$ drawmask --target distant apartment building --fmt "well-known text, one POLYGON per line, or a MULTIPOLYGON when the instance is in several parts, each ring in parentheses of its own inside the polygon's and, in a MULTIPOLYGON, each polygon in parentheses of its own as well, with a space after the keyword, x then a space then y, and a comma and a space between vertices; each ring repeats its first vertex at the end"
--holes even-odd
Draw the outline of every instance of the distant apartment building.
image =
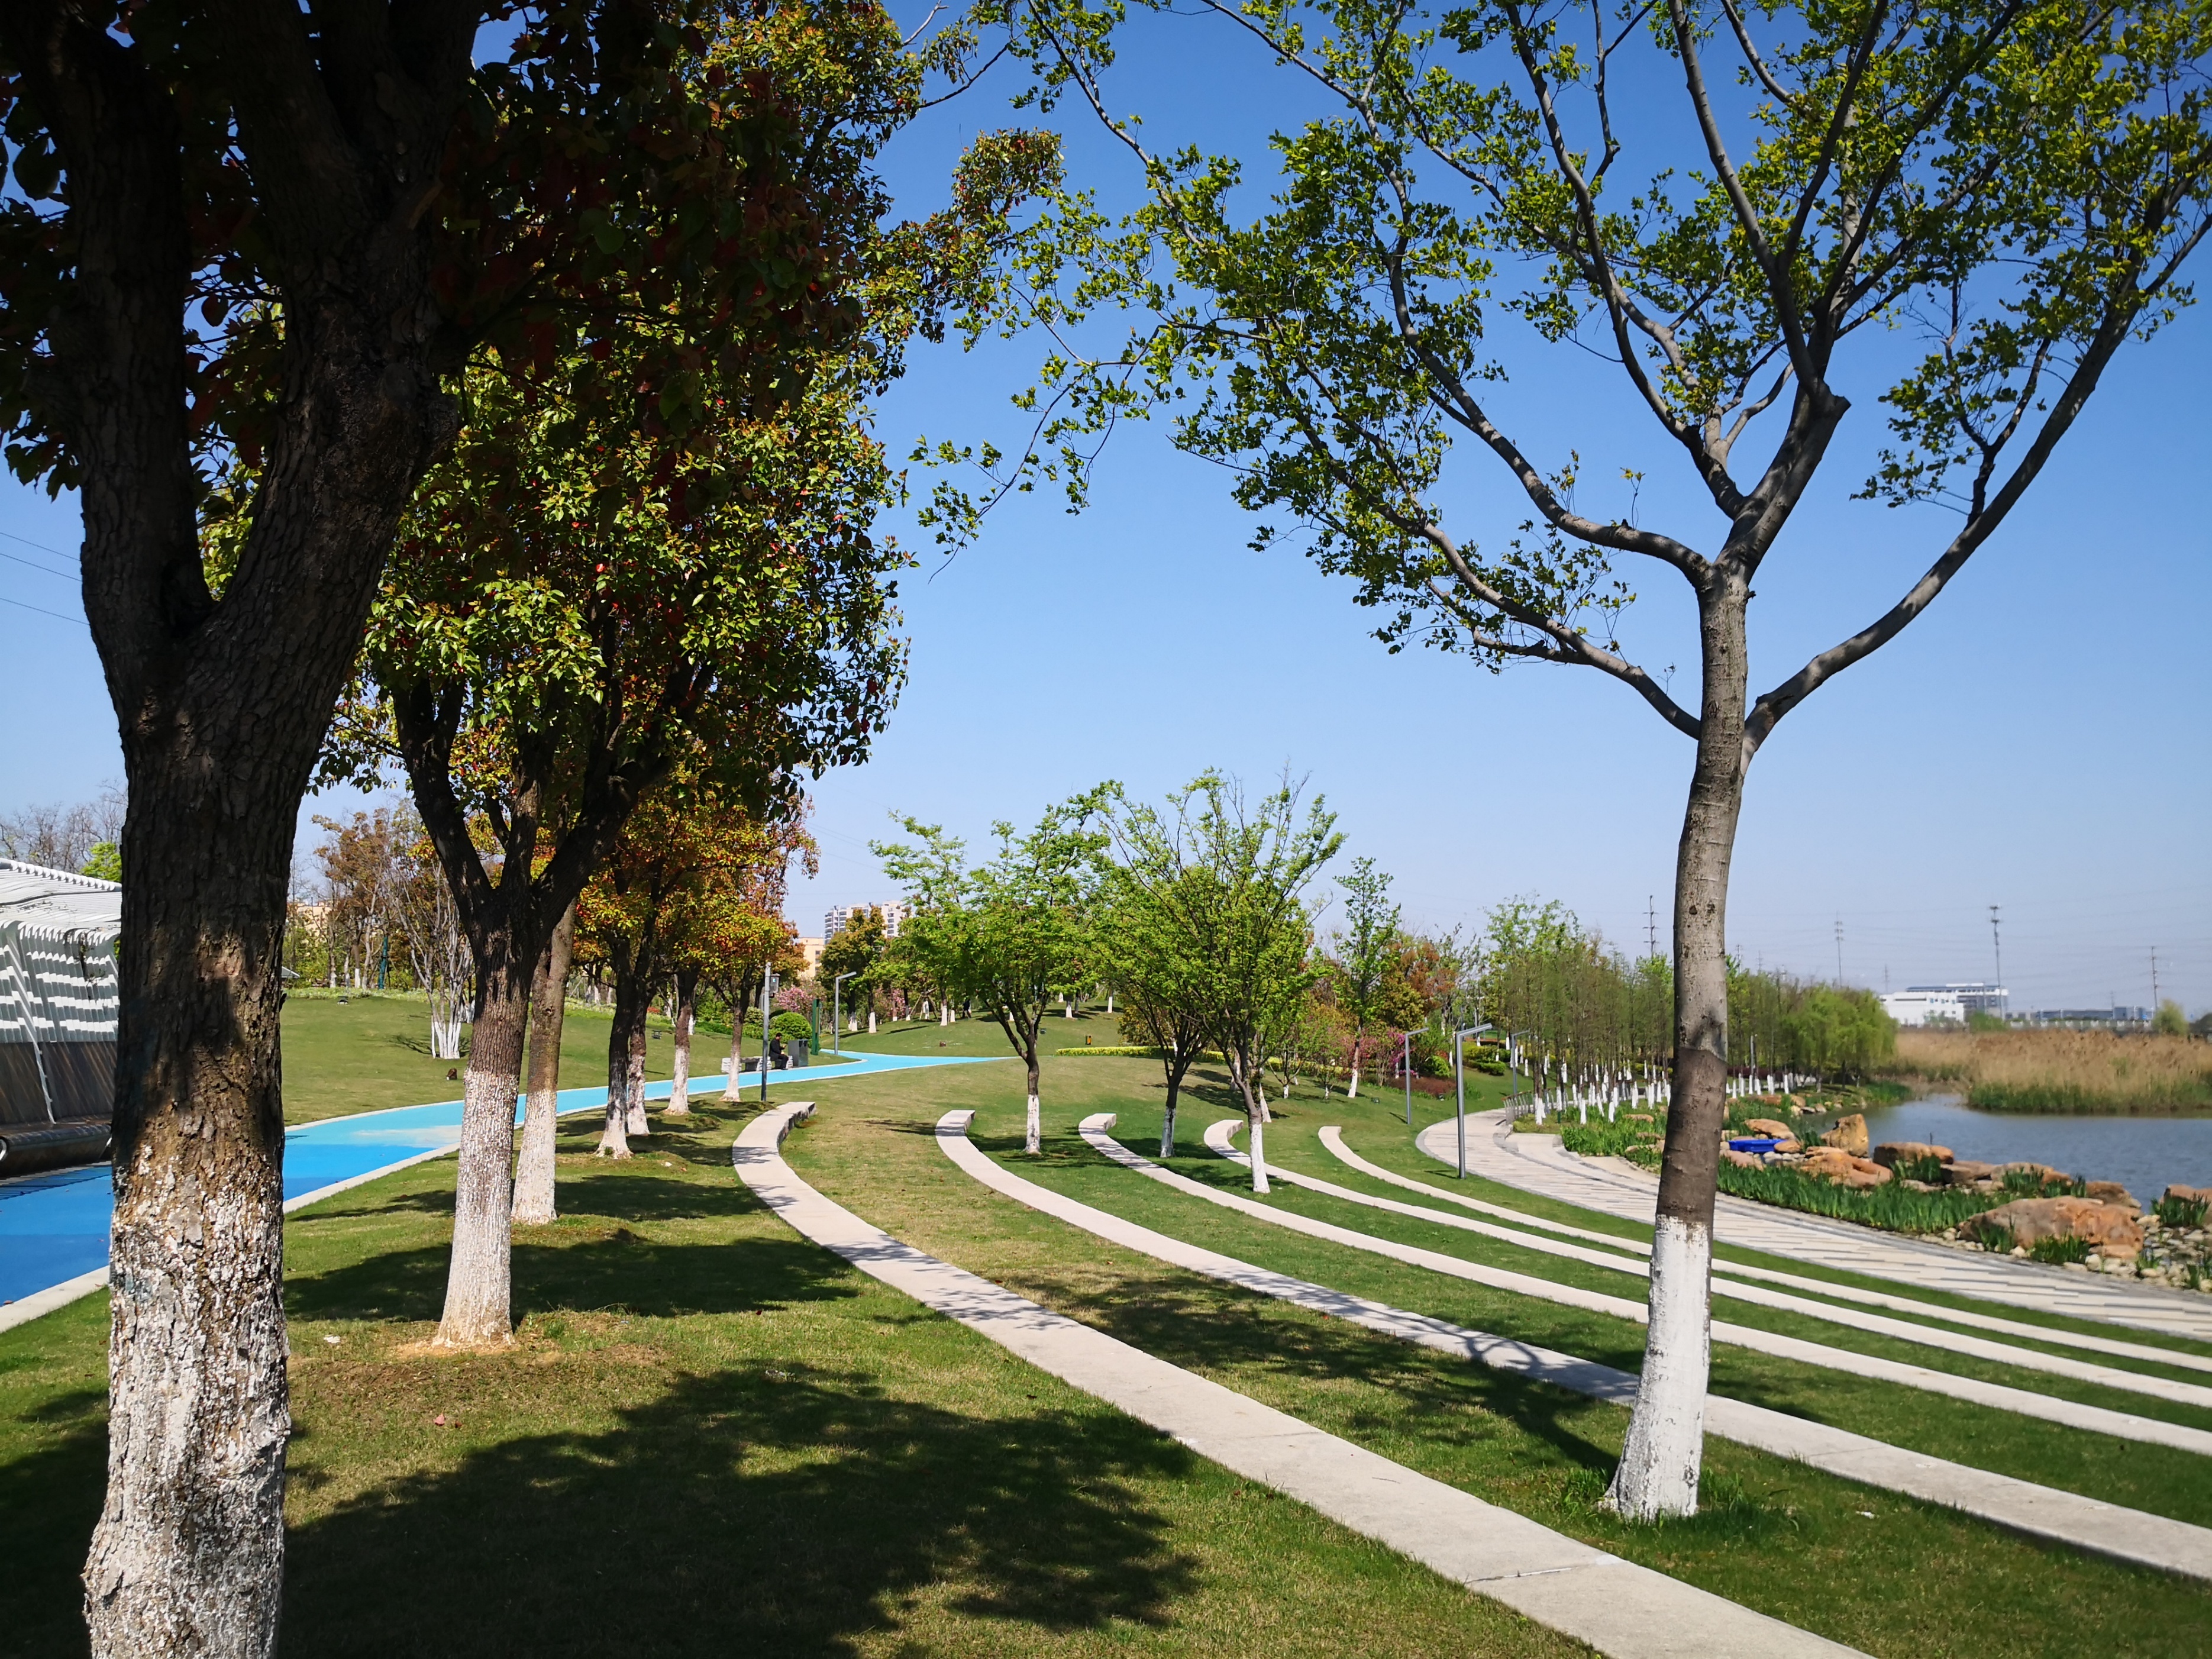
POLYGON ((1920 1026, 1933 1023, 1963 1024, 1970 1013, 1983 1012, 2002 1016, 2008 995, 2005 988, 1984 982, 1974 981, 1908 987, 1902 992, 1882 994, 1881 1000, 1885 1011, 1900 1025, 1920 1026))
POLYGON ((793 941, 802 956, 805 973, 811 974, 818 966, 825 942, 824 938, 799 936, 793 941))
POLYGON ((902 902, 889 902, 881 903, 831 908, 825 915, 823 939, 832 938, 853 919, 865 915, 872 909, 882 912, 886 938, 898 938, 903 924, 909 915, 908 907, 902 902))

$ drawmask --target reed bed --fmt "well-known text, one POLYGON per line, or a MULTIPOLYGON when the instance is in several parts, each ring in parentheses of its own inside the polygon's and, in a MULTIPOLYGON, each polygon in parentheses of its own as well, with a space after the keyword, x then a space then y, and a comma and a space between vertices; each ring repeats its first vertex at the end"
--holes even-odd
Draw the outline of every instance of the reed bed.
POLYGON ((1960 1085, 1970 1104, 1984 1109, 2024 1113, 2164 1114, 2212 1111, 2212 1044, 2185 1037, 2075 1030, 1936 1031, 1907 1029, 1898 1032, 1893 1072, 1930 1084, 1960 1085))

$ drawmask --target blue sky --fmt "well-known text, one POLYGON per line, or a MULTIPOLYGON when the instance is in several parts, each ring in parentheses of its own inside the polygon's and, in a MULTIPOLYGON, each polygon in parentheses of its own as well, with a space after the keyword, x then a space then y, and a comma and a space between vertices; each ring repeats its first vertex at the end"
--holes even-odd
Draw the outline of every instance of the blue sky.
MULTIPOLYGON (((1256 554, 1218 470, 1176 453, 1156 427, 1117 434, 1080 517, 1040 493, 994 512, 982 540, 947 563, 928 553, 900 585, 913 650, 913 679, 870 764, 826 777, 814 789, 822 876, 795 884, 788 914, 810 933, 827 905, 892 896, 866 847, 907 811, 983 841, 994 818, 1033 819, 1042 805, 1109 776, 1153 797, 1212 766, 1263 785, 1288 766, 1329 799, 1350 844, 1393 872, 1411 921, 1470 928, 1503 896, 1556 896, 1621 944, 1641 947, 1653 902, 1662 944, 1690 747, 1619 684, 1537 664, 1497 675, 1427 651, 1385 652, 1349 592, 1290 550, 1256 554)), ((2160 990, 2197 1013, 2212 1004, 2212 793, 2206 762, 2212 691, 2201 635, 2212 607, 2212 529, 2185 504, 2209 470, 2202 388, 2212 367, 2212 320, 2193 310, 2147 348, 2126 352, 2026 504, 1923 619, 1786 719, 1754 763, 1735 860, 1729 934, 1743 959, 1832 977, 1868 986, 1987 976, 1993 970, 1988 906, 2003 907, 2003 965, 2017 1006, 2149 1001, 2154 947, 2160 990)), ((0 809, 86 796, 121 770, 112 716, 70 577, 78 532, 74 506, 7 485, 1 501, 0 618, 0 809)), ((1753 611, 1754 684, 1767 685, 1893 602, 1949 535, 1948 514, 1850 501, 1881 435, 1876 398, 1897 356, 1879 340, 1863 372, 1845 377, 1856 406, 1810 496, 1762 573, 1753 611)), ((1496 398, 1511 431, 1547 467, 1579 448, 1588 478, 1646 469, 1639 518, 1711 547, 1719 522, 1644 419, 1620 410, 1613 368, 1499 337, 1518 374, 1496 398)), ((1299 114, 1282 79, 1218 31, 1197 24, 1146 43, 1112 90, 1153 117, 1153 135, 1232 145, 1264 165, 1266 126, 1299 114)), ((895 451, 918 434, 1018 441, 1007 397, 1027 382, 1036 345, 921 348, 878 422, 895 451)), ((1004 82, 989 82, 911 131, 888 164, 903 206, 935 206, 951 158, 974 131, 1014 124, 1004 82)), ((1643 593, 1623 636, 1652 665, 1693 659, 1678 580, 1660 569, 1630 572, 1643 593)), ((1462 538, 1502 539, 1520 519, 1481 457, 1459 458, 1442 495, 1462 538)), ((1127 167, 1070 115, 1072 166, 1126 200, 1127 167)))

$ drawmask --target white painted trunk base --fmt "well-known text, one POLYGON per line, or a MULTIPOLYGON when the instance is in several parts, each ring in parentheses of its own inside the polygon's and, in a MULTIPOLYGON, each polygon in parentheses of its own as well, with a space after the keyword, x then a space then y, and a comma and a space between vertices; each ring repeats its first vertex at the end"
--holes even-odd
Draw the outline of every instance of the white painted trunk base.
POLYGON ((1032 1092, 1027 1096, 1024 1152, 1031 1155, 1041 1154, 1042 1130, 1040 1097, 1032 1092))
POLYGON ((1711 1239, 1709 1227, 1676 1217, 1662 1216, 1656 1220, 1651 1261, 1647 1345, 1638 1395, 1620 1461, 1603 1503, 1626 1519, 1645 1521, 1696 1514, 1711 1357, 1710 1293, 1711 1239))

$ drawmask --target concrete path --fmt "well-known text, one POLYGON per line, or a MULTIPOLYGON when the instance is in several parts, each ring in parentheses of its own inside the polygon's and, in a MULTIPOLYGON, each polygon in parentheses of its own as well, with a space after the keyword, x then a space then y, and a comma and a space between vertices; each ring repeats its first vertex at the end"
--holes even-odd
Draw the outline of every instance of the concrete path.
MULTIPOLYGON (((105 1287, 112 1205, 112 1169, 102 1164, 0 1182, 0 1332, 105 1287)), ((462 1102, 450 1101, 324 1119, 286 1130, 283 1176, 286 1213, 453 1150, 459 1141, 462 1102)), ((772 1088, 951 1064, 990 1063, 984 1057, 870 1054, 837 1058, 830 1063, 768 1074, 772 1088)), ((605 1089, 599 1087, 562 1090, 556 1108, 562 1115, 605 1109, 605 1089)), ((694 1078, 694 1099, 720 1099, 722 1078, 694 1078)), ((645 1086, 648 1100, 665 1101, 673 1085, 665 1079, 645 1086)))
MULTIPOLYGON (((1716 1208, 1716 1237, 1722 1243, 1970 1297, 2212 1342, 2212 1297, 1978 1255, 1722 1195, 1716 1208)), ((1492 1181, 1649 1225, 1656 1211, 1656 1178, 1617 1160, 1583 1159, 1565 1152, 1559 1136, 1513 1133, 1508 1111, 1468 1115, 1467 1139, 1469 1171, 1492 1181)), ((1418 1150, 1449 1168, 1456 1168, 1454 1121, 1448 1118, 1419 1133, 1418 1150)))
MULTIPOLYGON (((1708 1395, 1707 1429, 1712 1434, 1873 1487, 1948 1507, 2016 1532, 2127 1563, 2212 1581, 2212 1529, 1961 1465, 1725 1396, 1708 1395)), ((1623 1370, 1521 1341, 1471 1329, 1295 1279, 1181 1241, 1028 1182, 968 1143, 963 1115, 950 1113, 939 1125, 939 1144, 950 1158, 980 1182, 1027 1205, 1141 1254, 1397 1338, 1627 1407, 1635 1401, 1638 1378, 1623 1370)), ((1083 1121, 1085 1141, 1127 1167, 1182 1182, 1110 1139, 1115 1115, 1103 1113, 1083 1121)))
MULTIPOLYGON (((2212 1357, 2105 1336, 2039 1325, 1793 1273, 1715 1259, 1714 1273, 1781 1285, 1859 1306, 1877 1307, 2045 1343, 2212 1373, 2212 1357)), ((1649 1243, 1561 1224, 1404 1176, 1365 1160, 1344 1143, 1338 1126, 1326 1126, 1317 1133, 1321 1144, 1334 1158, 1373 1179, 1524 1227, 1535 1228, 1558 1237, 1583 1239, 1648 1258, 1652 1250, 1649 1243)))
MULTIPOLYGON (((789 1224, 876 1279, 984 1334, 1027 1362, 1117 1407, 1217 1463, 1305 1503, 1323 1515, 1540 1622, 1620 1659, 1765 1659, 1765 1656, 1834 1656, 1855 1651, 1590 1547, 1395 1463, 1058 1314, 892 1238, 812 1189, 780 1157, 781 1140, 811 1106, 796 1103, 762 1114, 740 1134, 732 1155, 740 1178, 789 1224)), ((968 1111, 939 1121, 940 1144, 965 1143, 968 1111)))
MULTIPOLYGON (((2147 1443, 2212 1456, 2212 1431, 2082 1403, 1715 1320, 1709 1326, 1712 1340, 1808 1364, 1867 1376, 1973 1403, 2147 1443)), ((1386 1240, 1219 1190, 1152 1164, 1104 1135, 1085 1134, 1097 1151, 1175 1189, 1290 1230, 1494 1288, 1639 1322, 1648 1319, 1645 1304, 1386 1240)))
MULTIPOLYGON (((1711 1282, 1712 1293, 1856 1330, 2122 1390, 2142 1394, 2201 1409, 2212 1409, 2212 1388, 2002 1343, 1948 1329, 1814 1301, 1755 1284, 1740 1284, 1717 1276, 1711 1282)), ((1522 1248, 1648 1279, 1649 1262, 1634 1255, 1594 1249, 1549 1237, 1378 1196, 1297 1172, 1270 1162, 1270 1178, 1351 1203, 1498 1240, 1522 1248)), ((1205 1144, 1218 1155, 1249 1168, 1249 1159, 1231 1144, 1246 1121, 1240 1117, 1218 1121, 1205 1131, 1205 1144)))

